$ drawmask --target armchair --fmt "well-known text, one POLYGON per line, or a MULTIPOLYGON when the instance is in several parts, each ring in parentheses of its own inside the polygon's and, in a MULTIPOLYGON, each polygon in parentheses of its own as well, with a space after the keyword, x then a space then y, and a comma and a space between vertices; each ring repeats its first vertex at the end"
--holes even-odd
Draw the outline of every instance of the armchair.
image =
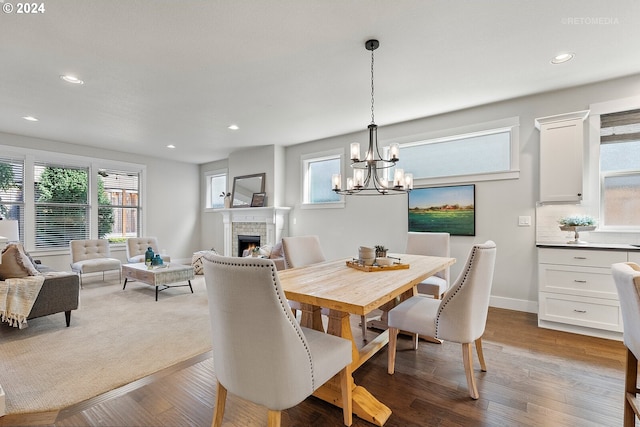
POLYGON ((351 373, 352 345, 349 340, 302 327, 295 321, 280 284, 274 262, 270 259, 226 257, 208 253, 203 258, 204 273, 208 296, 211 325, 214 366, 217 379, 217 392, 213 423, 214 427, 222 425, 227 391, 268 408, 268 426, 275 427, 280 425, 281 411, 297 405, 335 375, 339 375, 342 393, 343 421, 348 427, 352 422, 352 407, 351 390, 353 385, 351 373))
MULTIPOLYGON (((140 263, 145 261, 145 253, 150 246, 156 254, 160 253, 159 245, 156 237, 139 237, 137 238, 128 238, 126 242, 126 255, 128 263, 140 263)), ((161 255, 161 257, 165 263, 171 260, 169 255, 161 255)))
POLYGON ((71 267, 72 271, 80 275, 80 285, 82 288, 82 275, 87 273, 102 272, 104 281, 104 271, 118 270, 121 279, 121 264, 120 260, 110 257, 109 241, 105 239, 89 239, 87 240, 71 240, 69 244, 71 256, 71 267))
POLYGON ((623 426, 628 427, 635 427, 635 417, 640 418, 640 410, 636 402, 636 396, 640 391, 637 384, 638 362, 640 355, 640 320, 640 265, 631 262, 626 263, 617 263, 612 265, 612 272, 618 293, 624 329, 623 336, 624 343, 627 348, 627 357, 625 381, 625 393, 623 426))
POLYGON ((483 355, 481 341, 485 328, 496 255, 496 245, 492 240, 473 246, 465 266, 454 284, 445 294, 441 301, 418 294, 402 302, 388 313, 389 337, 388 362, 388 374, 394 374, 397 340, 397 335, 400 330, 412 333, 460 343, 462 344, 463 360, 469 392, 473 399, 479 398, 473 371, 473 357, 471 343, 475 342, 482 372, 487 370, 483 355))

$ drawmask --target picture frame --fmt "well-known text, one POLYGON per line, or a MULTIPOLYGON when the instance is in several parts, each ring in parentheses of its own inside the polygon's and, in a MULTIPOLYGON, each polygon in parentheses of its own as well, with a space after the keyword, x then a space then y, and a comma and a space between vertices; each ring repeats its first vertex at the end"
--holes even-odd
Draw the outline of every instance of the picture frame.
POLYGON ((408 200, 408 230, 416 232, 446 232, 456 236, 475 236, 475 184, 416 188, 409 193, 408 200))
POLYGON ((252 199, 251 202, 250 207, 264 207, 266 199, 266 194, 265 192, 261 192, 259 193, 253 193, 252 199))

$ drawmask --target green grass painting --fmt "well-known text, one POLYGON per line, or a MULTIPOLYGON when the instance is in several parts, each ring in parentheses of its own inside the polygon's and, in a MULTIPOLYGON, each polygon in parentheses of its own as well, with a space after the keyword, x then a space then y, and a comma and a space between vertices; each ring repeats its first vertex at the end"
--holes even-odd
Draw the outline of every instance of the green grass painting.
POLYGON ((475 236, 475 185, 462 185, 460 186, 435 187, 414 189, 409 195, 408 223, 409 231, 428 232, 447 232, 453 235, 475 236))

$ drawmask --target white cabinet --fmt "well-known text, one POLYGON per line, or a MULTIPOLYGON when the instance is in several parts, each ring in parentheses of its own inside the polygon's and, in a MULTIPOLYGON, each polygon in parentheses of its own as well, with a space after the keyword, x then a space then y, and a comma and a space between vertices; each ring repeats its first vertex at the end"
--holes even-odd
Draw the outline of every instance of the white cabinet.
POLYGON ((617 292, 611 272, 611 263, 626 262, 629 254, 625 251, 549 248, 538 248, 539 307, 538 312, 538 326, 547 328, 620 340, 622 336, 623 327, 617 292))
POLYGON ((583 197, 584 121, 590 112, 587 110, 578 112, 546 117, 535 119, 535 125, 540 131, 540 145, 539 149, 540 159, 539 181, 540 185, 540 202, 557 202, 580 201, 583 197))

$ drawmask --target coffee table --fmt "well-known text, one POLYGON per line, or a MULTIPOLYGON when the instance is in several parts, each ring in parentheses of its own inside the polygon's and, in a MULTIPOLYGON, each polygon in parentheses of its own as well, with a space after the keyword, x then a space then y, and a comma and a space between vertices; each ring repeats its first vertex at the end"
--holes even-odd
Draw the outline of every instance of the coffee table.
POLYGON ((125 290, 128 279, 136 280, 151 286, 155 286, 155 299, 157 302, 159 291, 174 287, 181 287, 188 286, 193 294, 193 290, 190 279, 194 279, 194 268, 191 266, 176 264, 148 267, 143 263, 122 264, 122 272, 125 278, 123 288, 125 290), (173 283, 182 282, 185 281, 189 284, 175 285, 173 283))

